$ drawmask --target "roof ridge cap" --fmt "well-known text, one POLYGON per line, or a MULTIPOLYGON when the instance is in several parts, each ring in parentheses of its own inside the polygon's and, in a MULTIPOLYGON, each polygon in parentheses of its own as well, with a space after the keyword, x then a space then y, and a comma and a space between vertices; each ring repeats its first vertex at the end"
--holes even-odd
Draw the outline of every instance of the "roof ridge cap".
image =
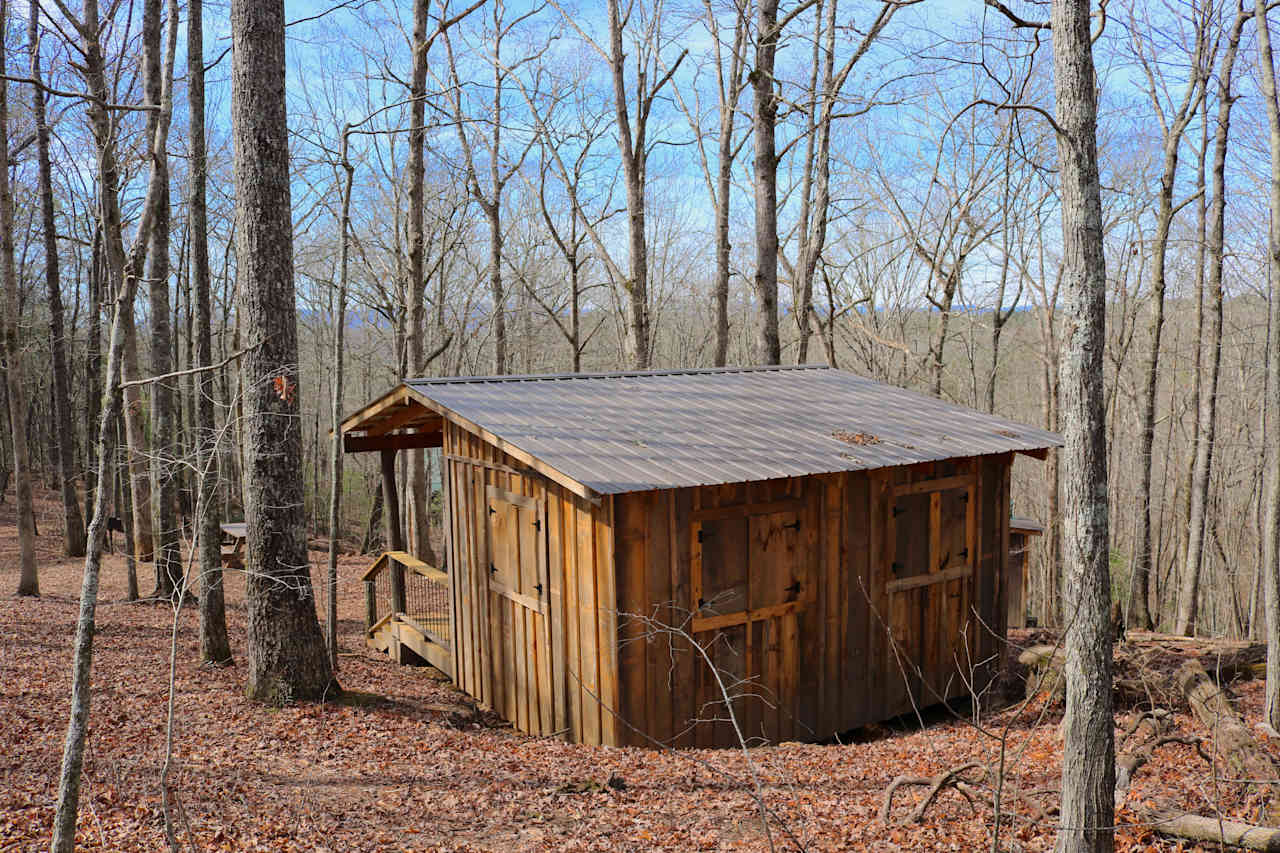
POLYGON ((690 375, 721 375, 739 373, 762 373, 809 370, 836 370, 825 364, 803 364, 799 365, 765 365, 698 368, 679 368, 581 373, 498 375, 478 376, 432 377, 416 377, 403 380, 405 384, 455 384, 478 383, 504 383, 626 378, 641 378, 690 375))

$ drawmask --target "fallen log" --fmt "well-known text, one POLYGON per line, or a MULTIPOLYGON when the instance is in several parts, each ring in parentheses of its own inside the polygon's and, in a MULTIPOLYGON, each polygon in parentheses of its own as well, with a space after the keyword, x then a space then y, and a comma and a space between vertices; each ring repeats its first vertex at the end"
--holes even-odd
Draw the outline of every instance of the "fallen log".
POLYGON ((1262 820, 1269 825, 1280 824, 1280 774, 1271 758, 1254 740, 1249 730, 1231 705, 1222 689, 1214 683, 1198 660, 1184 662, 1177 672, 1176 683, 1193 712, 1210 733, 1214 754, 1223 761, 1233 777, 1240 780, 1259 795, 1264 802, 1262 820))
POLYGON ((1166 816, 1156 815, 1149 816, 1153 830, 1161 835, 1202 844, 1222 844, 1265 853, 1280 853, 1280 829, 1249 824, 1239 821, 1187 814, 1166 816))
MULTIPOLYGON (((1177 666, 1186 659, 1198 661, 1214 682, 1224 684, 1258 677, 1265 669, 1265 645, 1255 645, 1197 653, 1171 644, 1174 640, 1158 642, 1145 639, 1140 642, 1116 643, 1113 659, 1113 696, 1117 707, 1181 706, 1182 694, 1172 685, 1177 666)), ((1022 670, 1013 676, 1023 678, 1027 697, 1045 691, 1060 697, 1066 688, 1062 672, 1065 663, 1065 650, 1059 646, 1040 644, 1023 649, 1016 658, 1022 670)))
MULTIPOLYGON (((1065 663, 1065 651, 1060 647, 1041 645, 1025 649, 1018 655, 1018 662, 1029 670, 1025 680, 1026 695, 1030 697, 1039 692, 1048 692, 1060 700, 1065 698, 1065 679, 1062 674, 1065 663)), ((1163 678, 1140 666, 1126 666, 1122 657, 1117 656, 1113 678, 1113 693, 1117 707, 1148 706, 1157 702, 1163 702, 1167 697, 1159 695, 1158 682, 1163 678)))

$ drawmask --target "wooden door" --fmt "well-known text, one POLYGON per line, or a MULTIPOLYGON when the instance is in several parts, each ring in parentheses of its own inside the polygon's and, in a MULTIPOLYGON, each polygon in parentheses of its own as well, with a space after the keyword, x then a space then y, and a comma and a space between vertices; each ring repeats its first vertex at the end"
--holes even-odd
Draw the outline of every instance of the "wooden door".
POLYGON ((549 592, 551 588, 547 577, 545 504, 541 501, 488 485, 484 507, 489 555, 488 577, 491 690, 494 709, 520 730, 530 734, 552 734, 556 695, 552 683, 549 592))
POLYGON ((979 661, 970 659, 970 650, 977 647, 976 638, 968 635, 982 627, 969 618, 976 550, 976 475, 967 474, 901 484, 895 487, 890 516, 890 540, 896 544, 886 589, 886 614, 891 636, 888 695, 902 697, 898 707, 934 705, 965 692, 965 678, 979 661))
POLYGON ((795 719, 800 662, 800 613, 815 600, 815 571, 801 535, 803 504, 798 500, 752 507, 741 506, 694 513, 691 534, 691 588, 695 613, 692 622, 694 639, 704 651, 694 663, 697 675, 695 713, 701 722, 694 732, 698 746, 735 746, 739 740, 733 722, 749 742, 786 740, 809 734, 795 719))

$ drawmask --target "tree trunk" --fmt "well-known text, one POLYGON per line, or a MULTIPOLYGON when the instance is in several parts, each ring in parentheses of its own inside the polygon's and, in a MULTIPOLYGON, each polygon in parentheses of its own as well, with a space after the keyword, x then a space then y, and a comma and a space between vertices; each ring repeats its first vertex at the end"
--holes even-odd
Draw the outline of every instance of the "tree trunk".
POLYGON ((1110 617, 1109 536, 1103 357, 1105 342, 1106 282, 1096 136, 1096 101, 1088 0, 1053 0, 1051 9, 1057 118, 1061 129, 1057 138, 1062 206, 1064 316, 1069 324, 1067 349, 1061 364, 1061 409, 1064 428, 1063 468, 1065 611, 1074 614, 1067 628, 1066 702, 1062 767, 1061 823, 1057 843, 1058 851, 1112 851, 1114 844, 1114 747, 1112 701, 1112 639, 1110 617))
MULTIPOLYGON (((1140 416, 1139 482, 1136 503, 1139 509, 1139 534, 1132 577, 1134 587, 1144 589, 1148 586, 1153 564, 1152 541, 1153 532, 1151 499, 1152 489, 1152 458, 1155 429, 1159 357, 1165 310, 1165 248, 1171 223, 1171 199, 1172 187, 1171 182, 1162 186, 1153 264, 1153 312, 1149 328, 1150 344, 1140 416)), ((1131 619, 1139 628, 1150 629, 1153 624, 1145 596, 1138 596, 1131 608, 1131 619)), ((1189 633, 1183 627, 1185 615, 1180 604, 1176 632, 1189 633)), ((1193 626, 1194 614, 1189 617, 1193 626)))
MULTIPOLYGON (((713 282, 715 347, 713 358, 713 366, 722 367, 727 363, 729 335, 728 304, 731 269, 730 218, 733 169, 737 147, 734 132, 737 114, 737 104, 743 87, 742 70, 748 20, 746 11, 738 10, 735 15, 733 43, 729 57, 729 70, 725 78, 717 39, 716 46, 718 90, 720 96, 716 182, 712 201, 715 205, 714 238, 716 265, 713 282)), ((708 0, 705 4, 708 23, 716 33, 716 14, 708 0)))
MULTIPOLYGON (((798 328, 798 342, 797 363, 806 364, 811 333, 810 316, 812 312, 813 286, 815 272, 824 250, 830 209, 830 144, 833 116, 832 106, 838 94, 834 64, 837 1, 829 0, 826 10, 825 41, 823 49, 822 91, 814 93, 814 110, 811 114, 812 131, 817 140, 810 142, 803 196, 805 211, 801 225, 802 246, 797 263, 799 293, 795 311, 798 328)), ((820 3, 815 16, 815 37, 819 35, 822 7, 820 3)), ((814 49, 815 78, 819 52, 814 49)))
POLYGON ((216 375, 209 367, 213 361, 212 338, 212 302, 207 233, 207 163, 205 129, 205 74, 203 52, 203 0, 189 0, 187 55, 191 158, 189 210, 192 249, 191 259, 198 319, 196 325, 196 360, 205 369, 196 378, 196 437, 199 471, 196 511, 200 557, 200 635, 201 661, 218 664, 230 664, 232 655, 227 633, 220 540, 219 473, 219 445, 214 405, 216 375))
POLYGON ((1217 408, 1217 392, 1221 359, 1223 316, 1224 231, 1226 198, 1225 169, 1233 98, 1231 94, 1232 76, 1245 16, 1238 15, 1230 33, 1219 73, 1218 118, 1215 134, 1211 181, 1213 197, 1209 223, 1207 284, 1212 305, 1207 313, 1199 361, 1203 376, 1198 400, 1197 433, 1190 492, 1190 509, 1187 533, 1184 603, 1196 598, 1202 568, 1212 457, 1214 449, 1217 408))
POLYGON ((755 67, 750 75, 753 91, 753 130, 755 159, 753 169, 755 213, 756 267, 754 282, 757 315, 752 356, 756 364, 780 364, 781 358, 778 313, 778 288, 777 161, 775 132, 778 104, 775 88, 774 69, 779 35, 777 22, 778 0, 760 0, 757 13, 756 54, 755 67))
POLYGON ((119 514, 122 524, 123 543, 122 548, 125 557, 127 590, 126 597, 129 602, 137 602, 140 597, 136 556, 133 546, 132 481, 129 475, 126 443, 123 441, 124 427, 123 411, 117 416, 112 473, 118 499, 115 505, 115 512, 119 514), (123 459, 118 458, 123 450, 125 455, 123 459))
POLYGON ((75 431, 72 424, 70 385, 66 354, 67 345, 64 324, 50 154, 50 130, 47 123, 40 57, 40 3, 36 0, 31 3, 28 19, 28 39, 31 77, 33 81, 32 109, 35 123, 42 226, 45 249, 45 274, 49 304, 53 379, 54 413, 57 427, 54 431, 64 520, 64 553, 70 557, 85 557, 85 528, 75 484, 75 431))
POLYGON ((248 621, 248 694, 253 699, 273 704, 322 698, 335 685, 317 618, 306 547, 303 501, 296 306, 294 293, 289 161, 285 92, 284 0, 233 0, 231 7, 233 144, 236 187, 236 243, 245 334, 254 345, 242 360, 245 406, 245 478, 247 535, 246 554, 248 621))
MULTIPOLYGON (((610 60, 616 118, 627 201, 628 221, 629 277, 623 284, 628 296, 628 327, 631 367, 637 370, 646 370, 651 366, 648 286, 646 216, 644 189, 647 154, 644 132, 648 106, 638 104, 634 137, 629 115, 625 76, 626 57, 623 51, 622 28, 617 0, 609 0, 610 60)), ((638 99, 652 98, 648 92, 639 92, 638 99)), ((643 74, 638 82, 644 86, 643 74)))
MULTIPOLYGON (((31 478, 32 474, 27 432, 22 426, 26 419, 23 354, 18 335, 21 317, 19 285, 15 263, 13 235, 13 199, 7 167, 0 167, 0 274, 3 278, 4 312, 3 338, 4 344, 6 394, 11 425, 20 564, 18 595, 39 596, 38 575, 34 550, 36 533, 31 478)), ((0 166, 9 163, 8 82, 0 79, 0 166)), ((8 22, 8 0, 0 0, 0 23, 6 33, 8 22)), ((7 51, 0 45, 0 69, 7 71, 7 51)))
MULTIPOLYGON (((73 656, 73 680, 70 712, 59 781, 58 799, 54 820, 51 848, 54 853, 72 853, 74 849, 83 756, 87 738, 91 695, 91 670, 96 608, 103 539, 108 514, 106 504, 107 488, 100 482, 88 531, 88 538, 73 656)), ((101 420, 97 430, 96 455, 98 471, 109 471, 114 453, 112 437, 122 409, 121 381, 125 331, 124 315, 132 310, 133 294, 128 285, 116 296, 111 327, 101 420)), ((87 0, 86 9, 93 4, 94 14, 85 13, 85 20, 97 21, 95 0, 87 0)))
POLYGON ((92 458, 94 440, 101 411, 102 369, 100 343, 100 327, 103 299, 104 266, 102 248, 102 229, 99 221, 94 228, 88 282, 89 296, 85 367, 85 378, 87 403, 85 420, 86 478, 84 518, 91 518, 97 488, 106 488, 111 476, 109 472, 97 468, 97 460, 92 458))
MULTIPOLYGON (((349 159, 349 126, 345 126, 342 135, 341 162, 343 173, 342 201, 340 222, 339 283, 333 313, 335 327, 332 360, 333 367, 331 417, 333 426, 330 453, 330 465, 331 473, 328 532, 326 644, 332 669, 337 672, 337 568, 340 538, 341 501, 343 494, 343 464, 344 458, 341 429, 344 382, 344 342, 349 270, 349 247, 350 209, 354 171, 349 159)), ((415 22, 415 40, 417 35, 417 27, 415 22)))
MULTIPOLYGON (((101 33, 97 0, 84 0, 82 17, 77 28, 85 37, 81 72, 93 97, 88 110, 98 152, 100 207, 109 274, 113 277, 113 310, 103 395, 104 403, 97 432, 97 456, 99 475, 105 475, 113 461, 112 433, 122 419, 124 397, 121 385, 140 265, 137 253, 126 262, 121 235, 113 122, 107 113, 108 95, 99 33, 101 33)), ((74 847, 81 774, 90 706, 90 677, 102 540, 106 522, 106 489, 99 485, 88 531, 87 550, 74 650, 71 710, 63 756, 52 841, 53 853, 71 853, 74 847)), ((139 235, 145 235, 150 227, 157 190, 156 172, 153 167, 137 227, 139 235)), ((159 133, 149 139, 152 149, 165 144, 159 133)), ((136 577, 130 574, 131 593, 136 593, 136 577)), ((162 107, 162 127, 167 128, 167 117, 162 107)))
MULTIPOLYGON (((423 213, 425 175, 424 158, 427 61, 427 30, 430 0, 413 0, 413 60, 410 92, 411 102, 411 123, 409 135, 409 265, 407 295, 410 321, 409 340, 409 362, 414 375, 421 375, 426 368, 424 346, 425 230, 423 213)), ((416 558, 433 565, 437 562, 431 547, 428 511, 429 491, 425 470, 424 449, 410 450, 408 482, 412 521, 412 544, 416 558)), ((346 231, 342 235, 342 282, 339 288, 338 318, 342 319, 346 300, 346 231)), ((343 169, 348 183, 344 193, 344 220, 349 214, 351 168, 344 155, 343 169)), ((335 371, 341 374, 341 354, 335 352, 335 371)), ((335 428, 341 414, 335 406, 335 428)), ((333 470, 340 471, 341 463, 337 461, 333 470)), ((343 340, 339 329, 337 341, 343 340)))
MULTIPOLYGON (((151 383, 151 402, 150 493, 156 584, 152 597, 169 600, 182 586, 180 536, 176 519, 177 473, 174 469, 174 380, 158 380, 151 383)), ((161 376, 174 371, 174 363, 169 298, 169 260, 171 216, 167 146, 162 143, 153 147, 152 166, 158 190, 146 254, 150 315, 150 368, 153 376, 161 376)), ((160 104, 170 94, 173 64, 172 56, 177 32, 176 10, 171 5, 166 42, 161 48, 162 0, 146 0, 143 17, 144 65, 146 76, 146 95, 149 103, 160 104)), ((167 138, 167 129, 160 126, 166 119, 157 114, 152 131, 160 141, 167 138)))
POLYGON ((1270 414, 1270 428, 1266 436, 1267 473, 1265 521, 1263 527, 1263 566, 1268 649, 1267 664, 1265 723, 1280 732, 1280 433, 1275 426, 1280 418, 1280 233, 1276 233, 1280 225, 1280 104, 1277 100, 1276 76, 1265 0, 1255 0, 1255 18, 1258 30, 1258 45, 1261 88, 1268 118, 1270 159, 1269 209, 1270 225, 1268 252, 1269 277, 1271 284, 1269 316, 1268 397, 1265 404, 1270 414))
MULTIPOLYGON (((1152 247, 1152 297, 1154 304, 1149 330, 1149 349, 1141 411, 1139 463, 1141 467, 1137 505, 1141 508, 1139 537, 1133 574, 1133 584, 1147 585, 1154 561, 1152 537, 1151 500, 1152 462, 1158 393, 1160 353, 1164 322, 1167 281, 1166 260, 1170 232, 1177 210, 1173 197, 1177 180, 1181 139, 1203 100, 1203 92, 1199 69, 1192 69, 1182 100, 1172 116, 1164 122, 1167 126, 1163 140, 1163 158, 1155 234, 1152 247)), ((1184 577, 1179 602, 1175 629, 1178 634, 1194 633, 1198 596, 1199 576, 1197 564, 1197 574, 1184 577)), ((1136 614, 1131 611, 1130 620, 1142 627, 1151 627, 1152 621, 1145 599, 1139 599, 1136 614)), ((1153 86, 1151 98, 1154 109, 1160 110, 1159 97, 1153 86)), ((1203 27, 1197 26, 1197 46, 1203 38, 1203 27)))

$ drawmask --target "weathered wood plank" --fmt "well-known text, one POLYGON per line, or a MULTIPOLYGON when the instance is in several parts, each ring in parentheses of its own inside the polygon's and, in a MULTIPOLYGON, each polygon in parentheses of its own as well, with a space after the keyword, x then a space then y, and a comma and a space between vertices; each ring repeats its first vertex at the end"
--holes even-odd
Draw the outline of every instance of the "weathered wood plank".
POLYGON ((646 626, 642 620, 648 615, 650 599, 646 592, 647 558, 647 520, 651 493, 641 492, 618 496, 614 501, 615 551, 618 596, 616 605, 619 612, 618 686, 620 701, 617 711, 629 724, 650 732, 652 725, 647 716, 646 663, 646 626))
MULTIPOLYGON (((691 616, 693 606, 690 597, 691 557, 690 534, 691 529, 690 518, 694 489, 681 489, 673 492, 669 508, 669 516, 671 556, 670 560, 671 596, 674 606, 674 617, 682 624, 691 616)), ((695 652, 685 641, 673 641, 671 670, 673 746, 682 747, 692 746, 694 740, 689 728, 696 716, 694 705, 696 695, 695 686, 695 652)))
POLYGON ((934 492, 957 488, 967 488, 973 483, 974 475, 970 473, 949 476, 936 478, 913 480, 896 484, 893 491, 896 496, 934 492))
POLYGON ((740 517, 746 515, 766 515, 781 512, 803 510, 803 499, 796 497, 782 497, 775 499, 710 507, 690 511, 690 519, 694 521, 710 521, 740 517))
POLYGON ((579 505, 577 515, 577 530, 578 620, 580 652, 580 682, 582 714, 582 742, 597 745, 601 743, 601 715, 599 681, 599 650, 597 616, 596 562, 595 527, 593 515, 587 508, 579 505))
POLYGON ((565 689, 570 733, 570 739, 576 742, 584 742, 581 671, 581 657, 578 555, 578 537, 577 502, 568 498, 562 505, 561 535, 563 546, 565 579, 564 584, 565 689))
POLYGON ((966 566, 960 566, 955 568, 927 575, 922 575, 894 580, 886 583, 886 591, 890 593, 897 593, 934 586, 940 586, 960 578, 969 578, 973 572, 966 566))
MULTIPOLYGON (((646 535, 644 560, 646 612, 667 626, 679 625, 679 621, 671 605, 673 598, 671 579, 672 529, 670 522, 673 494, 668 490, 650 494, 645 521, 646 535)), ((673 734, 673 702, 670 666, 670 635, 651 633, 643 644, 646 688, 645 703, 646 733, 663 743, 669 741, 673 734)), ((648 745, 650 741, 628 733, 624 739, 637 745, 648 745)), ((619 528, 615 517, 615 532, 619 528)))
POLYGON ((619 722, 616 715, 619 706, 618 677, 618 630, 616 577, 614 564, 613 519, 614 496, 609 495, 595 515, 595 562, 597 581, 600 698, 604 707, 601 714, 601 739, 604 744, 617 746, 619 722))

